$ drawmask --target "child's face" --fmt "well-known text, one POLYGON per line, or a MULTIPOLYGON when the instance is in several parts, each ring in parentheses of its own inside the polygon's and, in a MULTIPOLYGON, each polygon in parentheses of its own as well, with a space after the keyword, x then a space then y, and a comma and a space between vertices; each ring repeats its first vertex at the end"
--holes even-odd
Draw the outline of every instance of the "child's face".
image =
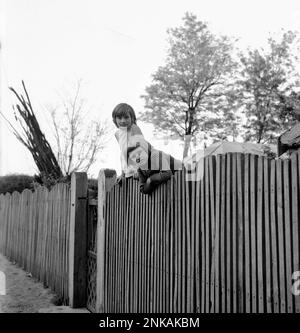
POLYGON ((127 113, 123 115, 121 115, 116 117, 116 122, 118 127, 124 128, 127 127, 125 128, 130 128, 132 124, 132 120, 129 114, 127 113))

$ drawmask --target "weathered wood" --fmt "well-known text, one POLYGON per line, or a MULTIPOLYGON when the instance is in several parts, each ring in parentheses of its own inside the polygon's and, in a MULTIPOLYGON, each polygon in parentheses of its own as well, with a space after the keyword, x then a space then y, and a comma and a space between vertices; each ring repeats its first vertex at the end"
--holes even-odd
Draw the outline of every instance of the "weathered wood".
POLYGON ((104 283, 105 279, 104 275, 105 269, 105 232, 106 228, 105 223, 106 196, 106 192, 109 191, 115 182, 116 178, 115 172, 110 178, 106 177, 105 170, 101 169, 99 173, 98 180, 98 210, 97 233, 97 284, 96 296, 97 294, 96 303, 96 312, 102 313, 105 312, 104 305, 104 283))
POLYGON ((226 214, 226 268, 227 266, 226 283, 227 292, 226 299, 226 312, 229 313, 232 311, 232 302, 231 298, 232 290, 232 243, 231 239, 232 219, 231 197, 232 175, 232 154, 228 153, 226 156, 226 214))
POLYGON ((250 234, 251 240, 251 289, 252 295, 251 310, 252 314, 257 312, 257 253, 257 228, 256 211, 257 185, 256 187, 257 181, 257 157, 251 154, 250 159, 250 193, 251 215, 251 223, 250 234))
POLYGON ((263 247, 262 249, 263 231, 263 201, 263 157, 259 156, 258 159, 258 163, 257 186, 257 206, 256 204, 257 212, 257 268, 258 290, 258 312, 264 312, 264 296, 263 273, 263 247))
POLYGON ((277 251, 278 247, 277 234, 276 212, 277 208, 276 195, 276 161, 272 159, 271 163, 270 178, 271 206, 270 204, 271 218, 271 249, 272 271, 272 288, 273 308, 273 312, 278 313, 280 308, 279 296, 279 292, 278 271, 279 267, 277 251))
POLYGON ((83 307, 86 303, 86 239, 87 235, 86 222, 87 188, 87 177, 86 173, 73 173, 71 180, 71 200, 70 229, 69 258, 69 293, 70 305, 72 308, 83 307))
POLYGON ((277 210, 278 228, 277 232, 278 242, 279 264, 279 278, 280 300, 280 312, 286 312, 286 301, 285 278, 285 273, 284 242, 283 209, 283 195, 282 182, 283 184, 282 175, 282 161, 277 159, 276 164, 276 178, 277 184, 276 182, 277 188, 277 210))
POLYGON ((238 205, 238 221, 237 225, 238 239, 238 308, 240 313, 245 312, 244 301, 244 285, 245 281, 244 272, 244 243, 245 245, 244 236, 244 231, 243 208, 243 155, 240 153, 236 153, 237 163, 237 189, 238 201, 237 199, 238 205))
POLYGON ((290 167, 290 160, 283 160, 283 180, 284 192, 283 190, 284 196, 284 218, 285 242, 284 240, 285 246, 285 254, 286 276, 286 283, 285 288, 287 292, 286 302, 287 310, 289 313, 293 312, 293 298, 292 300, 293 295, 290 291, 292 288, 292 282, 291 277, 293 272, 292 269, 292 251, 291 246, 292 242, 291 231, 291 209, 290 205, 291 201, 290 194, 291 187, 290 182, 291 178, 290 167))
POLYGON ((270 215, 270 195, 271 197, 270 188, 270 171, 269 173, 270 167, 270 160, 264 157, 264 167, 263 165, 264 171, 264 212, 265 212, 264 216, 265 222, 264 226, 265 226, 264 232, 265 244, 265 256, 264 254, 265 262, 265 269, 266 291, 266 313, 272 313, 272 304, 271 285, 272 287, 271 274, 271 239, 270 220, 271 222, 270 215))

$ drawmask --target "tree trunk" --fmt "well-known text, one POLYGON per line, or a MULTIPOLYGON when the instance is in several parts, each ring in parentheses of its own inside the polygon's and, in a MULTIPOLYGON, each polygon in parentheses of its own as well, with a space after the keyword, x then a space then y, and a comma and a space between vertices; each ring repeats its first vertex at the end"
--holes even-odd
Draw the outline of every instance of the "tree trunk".
POLYGON ((186 156, 187 158, 188 152, 188 151, 190 147, 192 136, 190 135, 185 135, 184 145, 183 156, 183 160, 186 156))

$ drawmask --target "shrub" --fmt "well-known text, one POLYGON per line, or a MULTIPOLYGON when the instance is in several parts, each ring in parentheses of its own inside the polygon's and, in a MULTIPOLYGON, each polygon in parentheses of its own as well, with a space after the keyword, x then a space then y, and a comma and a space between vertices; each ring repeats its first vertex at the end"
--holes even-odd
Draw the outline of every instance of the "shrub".
POLYGON ((0 177, 0 194, 11 193, 15 191, 22 193, 21 192, 26 189, 33 190, 34 190, 34 184, 33 186, 34 177, 28 175, 20 174, 12 174, 0 177))

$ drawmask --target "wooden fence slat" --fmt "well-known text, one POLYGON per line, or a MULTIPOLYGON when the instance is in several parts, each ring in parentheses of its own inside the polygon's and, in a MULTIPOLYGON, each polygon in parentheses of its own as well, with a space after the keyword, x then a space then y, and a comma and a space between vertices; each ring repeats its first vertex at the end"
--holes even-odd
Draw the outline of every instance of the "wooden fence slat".
POLYGON ((250 158, 250 190, 251 212, 251 231, 250 229, 251 237, 251 282, 252 304, 252 308, 251 312, 256 314, 257 310, 257 246, 256 242, 257 238, 257 232, 256 227, 257 223, 256 216, 256 192, 257 174, 256 170, 257 166, 257 156, 251 155, 250 158))
MULTIPOLYGON (((201 285, 200 272, 200 245, 201 247, 200 238, 201 234, 200 223, 201 223, 200 218, 200 209, 201 205, 200 196, 200 185, 202 181, 201 179, 196 182, 196 188, 195 203, 196 207, 195 218, 196 229, 195 234, 195 282, 196 288, 195 287, 196 296, 195 294, 196 301, 195 299, 196 307, 195 312, 200 314, 201 306, 201 296, 200 289, 201 285)), ((202 167, 204 166, 199 166, 202 167)))
POLYGON ((270 215, 270 187, 269 183, 270 175, 270 161, 268 158, 264 158, 264 186, 263 184, 264 190, 264 206, 265 216, 264 214, 265 224, 264 234, 265 240, 265 276, 266 282, 265 286, 266 300, 266 312, 271 314, 272 310, 272 300, 271 287, 272 283, 271 278, 272 277, 271 273, 272 269, 271 264, 271 241, 270 220, 271 222, 270 215))
POLYGON ((263 220, 262 222, 263 216, 263 158, 261 155, 258 159, 258 165, 257 188, 257 244, 257 270, 258 276, 257 274, 258 280, 258 312, 260 313, 264 312, 264 295, 263 272, 263 246, 262 242, 263 234, 263 220))
POLYGON ((186 262, 190 263, 186 252, 187 223, 186 219, 185 212, 188 208, 186 204, 185 178, 185 174, 183 171, 181 174, 181 186, 180 190, 181 198, 181 204, 180 206, 182 207, 180 216, 180 220, 181 234, 182 235, 181 242, 181 264, 180 264, 182 269, 181 272, 181 312, 185 313, 186 311, 186 302, 187 298, 186 289, 187 275, 187 271, 186 262))
MULTIPOLYGON (((191 206, 192 204, 190 196, 190 190, 193 182, 188 182, 186 178, 186 174, 184 173, 182 180, 183 181, 182 186, 183 184, 183 191, 185 195, 183 202, 185 202, 186 207, 183 207, 185 213, 183 216, 183 220, 185 220, 185 226, 183 223, 183 229, 186 229, 186 253, 184 256, 183 262, 186 262, 186 267, 185 271, 186 279, 185 284, 186 282, 186 295, 183 294, 183 299, 186 299, 186 307, 185 312, 191 313, 192 301, 191 285, 192 273, 192 268, 191 247, 194 245, 191 236, 191 228, 192 218, 193 212, 191 206)), ((183 247, 185 248, 185 243, 183 243, 183 247)))
POLYGON ((212 230, 211 236, 212 242, 212 248, 211 271, 211 305, 210 312, 220 312, 220 283, 221 285, 220 276, 220 252, 219 254, 220 246, 220 226, 221 186, 221 172, 222 168, 221 163, 221 155, 217 155, 216 160, 216 180, 215 191, 216 195, 215 204, 215 221, 213 220, 211 221, 214 226, 211 230, 212 230))
POLYGON ((226 236, 225 232, 226 228, 225 207, 225 201, 226 171, 226 156, 224 153, 221 158, 221 196, 220 219, 220 273, 221 271, 220 278, 220 288, 221 295, 220 311, 224 314, 226 311, 226 267, 225 263, 226 257, 226 236))
MULTIPOLYGON (((299 174, 300 164, 299 152, 292 154, 291 158, 292 170, 292 207, 293 211, 292 218, 292 224, 293 246, 293 272, 300 271, 299 248, 300 231, 299 222, 299 199, 300 177, 300 172, 299 174)), ((295 308, 295 312, 298 313, 300 312, 300 297, 294 296, 295 308)))
POLYGON ((290 194, 291 187, 290 182, 291 178, 290 167, 290 160, 283 160, 283 180, 284 192, 283 190, 284 198, 284 218, 285 250, 285 256, 286 278, 286 282, 285 286, 286 294, 286 302, 287 300, 286 308, 289 313, 293 312, 293 302, 291 290, 292 286, 292 281, 291 277, 293 272, 292 271, 292 251, 291 246, 292 242, 291 231, 291 209, 290 205, 291 201, 290 194))
POLYGON ((271 204, 270 208, 271 214, 271 249, 272 271, 272 290, 273 308, 273 312, 277 313, 280 312, 279 287, 278 275, 279 263, 279 259, 277 253, 278 246, 277 237, 277 232, 276 213, 277 209, 276 184, 276 160, 271 160, 270 180, 271 204))
MULTIPOLYGON (((200 287, 201 293, 201 313, 205 313, 205 300, 206 290, 205 271, 206 261, 205 250, 206 246, 205 241, 205 207, 205 185, 204 187, 205 181, 205 174, 206 170, 204 170, 204 175, 202 180, 201 181, 201 192, 200 196, 201 200, 201 253, 201 289, 200 287)), ((204 162, 205 164, 205 159, 204 162)))
POLYGON ((189 292, 190 302, 189 312, 191 313, 195 313, 196 311, 195 304, 194 306, 196 299, 195 294, 196 288, 194 287, 195 279, 195 259, 196 239, 196 206, 196 180, 193 180, 191 186, 192 186, 191 190, 191 194, 190 198, 191 202, 191 221, 190 240, 191 238, 190 245, 191 256, 190 273, 190 288, 189 292))
POLYGON ((226 298, 226 312, 229 313, 232 311, 232 243, 231 239, 232 239, 231 235, 232 231, 232 202, 231 197, 232 175, 232 154, 228 153, 226 155, 226 160, 227 164, 226 169, 226 265, 227 269, 226 282, 227 293, 226 298))
POLYGON ((244 243, 245 245, 244 236, 244 231, 243 208, 243 159, 241 153, 236 153, 237 163, 237 179, 238 211, 238 222, 237 226, 238 232, 238 302, 239 306, 238 307, 240 313, 245 312, 244 301, 244 279, 245 281, 244 274, 244 243))
POLYGON ((283 206, 282 171, 282 160, 276 160, 277 192, 277 207, 278 229, 278 236, 279 270, 279 279, 280 301, 280 312, 286 312, 286 302, 285 279, 285 274, 284 241, 283 217, 283 206))
POLYGON ((236 154, 233 154, 232 157, 232 209, 232 287, 233 285, 232 292, 232 297, 233 313, 238 313, 238 292, 237 277, 238 279, 237 270, 238 263, 237 258, 237 220, 238 222, 237 215, 237 174, 237 165, 236 154))
POLYGON ((250 264, 251 260, 250 247, 250 192, 250 155, 246 153, 245 157, 244 168, 244 187, 245 185, 244 194, 244 210, 245 216, 244 214, 245 226, 244 230, 245 240, 245 312, 250 314, 251 310, 251 287, 250 264))
MULTIPOLYGON (((169 277, 170 288, 169 301, 169 312, 172 313, 174 312, 174 299, 175 279, 176 275, 175 271, 174 258, 175 257, 174 252, 176 242, 175 233, 175 210, 176 204, 174 190, 176 180, 178 171, 171 180, 170 189, 171 194, 170 197, 170 233, 169 262, 168 264, 170 272, 169 277)), ((175 262, 176 264, 176 259, 175 262)))

